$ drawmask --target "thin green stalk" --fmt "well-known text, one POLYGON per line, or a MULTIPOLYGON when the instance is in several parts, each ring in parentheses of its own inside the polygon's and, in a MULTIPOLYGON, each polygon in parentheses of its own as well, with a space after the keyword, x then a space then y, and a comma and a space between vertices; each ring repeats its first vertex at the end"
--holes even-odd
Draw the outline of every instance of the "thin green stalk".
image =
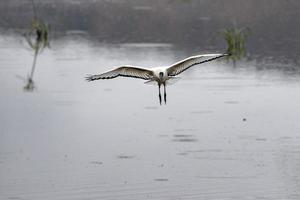
POLYGON ((37 59, 38 53, 38 47, 35 51, 33 62, 32 69, 31 70, 30 79, 32 80, 34 73, 37 59))

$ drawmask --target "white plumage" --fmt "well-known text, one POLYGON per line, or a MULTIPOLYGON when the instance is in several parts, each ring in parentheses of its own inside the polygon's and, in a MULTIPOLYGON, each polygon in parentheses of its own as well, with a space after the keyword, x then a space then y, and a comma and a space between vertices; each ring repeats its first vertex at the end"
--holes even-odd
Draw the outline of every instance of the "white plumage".
POLYGON ((161 83, 164 87, 164 100, 166 104, 166 84, 169 80, 186 70, 195 65, 200 64, 214 60, 228 55, 229 54, 204 54, 202 55, 198 55, 189 57, 170 66, 165 67, 145 68, 127 65, 122 66, 106 72, 98 75, 91 75, 85 78, 88 81, 92 81, 102 79, 110 79, 115 78, 119 76, 137 78, 147 80, 146 84, 152 81, 156 81, 159 87, 159 99, 161 105, 161 95, 160 91, 161 83))

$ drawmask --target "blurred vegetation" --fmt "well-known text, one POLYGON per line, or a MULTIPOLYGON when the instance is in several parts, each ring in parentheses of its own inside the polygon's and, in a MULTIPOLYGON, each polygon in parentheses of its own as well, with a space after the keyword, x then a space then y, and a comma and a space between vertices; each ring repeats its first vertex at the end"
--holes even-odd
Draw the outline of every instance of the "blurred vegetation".
POLYGON ((29 91, 33 91, 35 87, 34 84, 33 77, 36 66, 36 62, 37 60, 38 54, 42 52, 42 50, 49 46, 49 27, 40 19, 38 19, 35 5, 33 0, 32 1, 33 8, 34 14, 34 18, 31 23, 29 28, 29 31, 25 34, 25 38, 27 42, 30 47, 34 52, 34 57, 30 75, 29 76, 27 80, 27 82, 24 88, 24 90, 29 91))
POLYGON ((29 28, 29 29, 28 33, 25 34, 25 38, 27 42, 34 52, 38 53, 37 54, 41 52, 44 48, 49 47, 49 29, 47 25, 41 20, 35 19, 33 19, 29 28))
POLYGON ((228 48, 227 47, 227 52, 229 55, 227 58, 227 60, 231 60, 235 67, 236 62, 246 56, 246 49, 245 44, 250 34, 250 29, 248 28, 227 28, 229 29, 225 29, 222 33, 225 40, 227 44, 228 48))
MULTIPOLYGON (((300 27, 295 25, 300 24, 300 0, 253 0, 249 1, 233 0, 150 0, 128 0, 124 1, 118 0, 48 0, 36 1, 38 16, 51 25, 51 38, 64 36, 78 31, 100 42, 109 43, 135 43, 139 42, 162 43, 172 43, 185 49, 194 49, 194 53, 208 48, 213 51, 224 48, 223 40, 218 31, 232 26, 232 20, 242 27, 250 27, 255 36, 247 39, 247 52, 258 55, 271 55, 277 58, 286 56, 295 60, 299 60, 300 44, 300 27)), ((31 0, 0 0, 0 33, 10 29, 21 31, 28 28, 27 24, 32 18, 31 0)))

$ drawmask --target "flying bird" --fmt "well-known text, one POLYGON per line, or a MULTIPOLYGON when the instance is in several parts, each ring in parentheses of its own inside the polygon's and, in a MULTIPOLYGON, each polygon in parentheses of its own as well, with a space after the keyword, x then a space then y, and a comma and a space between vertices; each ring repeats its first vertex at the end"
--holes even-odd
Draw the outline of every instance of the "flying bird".
POLYGON ((101 79, 112 79, 120 76, 125 77, 137 78, 146 80, 148 81, 144 83, 149 83, 156 82, 158 86, 159 92, 159 100, 160 106, 162 102, 161 91, 161 84, 164 88, 164 99, 165 105, 167 101, 166 98, 166 85, 179 74, 193 66, 214 60, 229 55, 227 54, 204 54, 202 55, 198 55, 189 57, 174 64, 170 66, 163 67, 145 68, 134 66, 126 65, 118 67, 114 69, 101 74, 95 75, 90 75, 86 77, 86 81, 93 81, 101 79))

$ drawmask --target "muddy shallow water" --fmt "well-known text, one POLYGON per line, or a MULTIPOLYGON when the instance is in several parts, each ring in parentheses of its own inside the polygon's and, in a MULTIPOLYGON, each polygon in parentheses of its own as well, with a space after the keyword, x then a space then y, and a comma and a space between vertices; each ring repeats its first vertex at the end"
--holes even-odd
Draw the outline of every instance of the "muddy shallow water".
POLYGON ((0 36, 0 199, 28 200, 121 199, 206 199, 300 199, 300 75, 277 69, 258 70, 254 61, 242 62, 235 68, 223 61, 210 63, 192 68, 181 75, 181 81, 167 88, 168 105, 159 106, 158 100, 157 87, 143 84, 142 80, 122 78, 108 81, 86 82, 83 78, 88 74, 98 73, 122 64, 150 66, 168 65, 190 55, 169 44, 136 44, 110 45, 98 44, 79 37, 66 38, 54 41, 50 50, 46 50, 39 56, 35 76, 36 88, 35 92, 24 92, 22 88, 25 84, 21 77, 25 77, 29 73, 32 60, 32 53, 21 44, 22 38, 5 37, 0 36))

